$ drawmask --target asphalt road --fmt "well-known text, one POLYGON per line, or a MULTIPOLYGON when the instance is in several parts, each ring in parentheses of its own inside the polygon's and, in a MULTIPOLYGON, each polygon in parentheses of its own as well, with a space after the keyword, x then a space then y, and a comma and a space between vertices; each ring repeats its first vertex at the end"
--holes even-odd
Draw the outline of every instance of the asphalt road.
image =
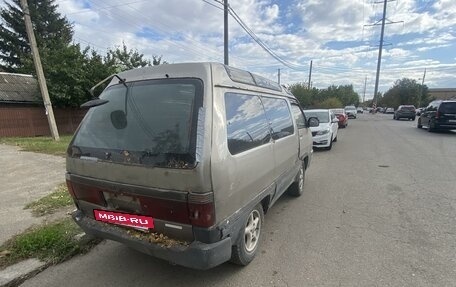
POLYGON ((249 266, 242 268, 228 263, 208 271, 196 271, 169 264, 142 254, 115 242, 104 242, 88 254, 50 268, 24 283, 23 286, 196 286, 200 287, 207 286, 456 286, 456 132, 444 133, 431 133, 417 129, 413 121, 393 121, 391 115, 373 115, 365 114, 354 120, 350 120, 348 128, 341 130, 332 150, 316 152, 305 182, 306 193, 297 199, 284 196, 266 215, 259 255, 249 266))

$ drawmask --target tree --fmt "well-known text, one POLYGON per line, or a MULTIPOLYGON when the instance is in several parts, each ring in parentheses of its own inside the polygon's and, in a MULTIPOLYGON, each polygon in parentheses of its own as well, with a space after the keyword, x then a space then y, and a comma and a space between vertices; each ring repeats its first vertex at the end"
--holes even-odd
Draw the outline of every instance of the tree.
POLYGON ((402 78, 404 79, 397 80, 391 88, 378 100, 379 106, 392 107, 396 109, 399 105, 414 105, 418 107, 419 105, 423 106, 428 104, 431 100, 429 96, 428 86, 419 84, 415 79, 402 78))
POLYGON ((325 100, 320 103, 319 103, 314 107, 319 108, 329 109, 334 108, 340 108, 344 106, 341 101, 337 98, 336 97, 332 97, 325 100))
POLYGON ((123 71, 131 69, 154 65, 160 65, 163 57, 153 56, 153 62, 144 58, 144 54, 139 53, 135 48, 135 50, 131 49, 129 51, 125 43, 122 43, 122 47, 116 47, 114 50, 112 49, 109 50, 106 57, 105 56, 105 61, 109 66, 113 66, 117 73, 123 71))
MULTIPOLYGON (((24 73, 28 74, 34 72, 34 68, 31 55, 31 50, 29 45, 24 23, 23 18, 23 12, 20 4, 20 0, 11 0, 11 2, 5 2, 5 6, 0 9, 0 19, 2 23, 0 26, 0 69, 9 72, 24 73)), ((54 50, 57 48, 66 47, 71 43, 73 34, 72 26, 66 18, 57 12, 57 6, 54 0, 28 0, 29 8, 37 42, 40 52, 45 49, 54 50)))

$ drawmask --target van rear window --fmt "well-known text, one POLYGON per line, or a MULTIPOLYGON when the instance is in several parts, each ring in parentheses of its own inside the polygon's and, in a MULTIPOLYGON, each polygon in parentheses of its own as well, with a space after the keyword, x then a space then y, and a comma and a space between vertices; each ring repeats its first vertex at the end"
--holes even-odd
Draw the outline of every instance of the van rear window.
POLYGON ((202 105, 203 87, 201 80, 195 79, 165 79, 127 83, 128 88, 121 84, 110 87, 103 92, 100 98, 110 101, 103 105, 91 108, 85 117, 72 143, 70 156, 86 156, 95 157, 99 159, 128 164, 138 164, 178 168, 192 167, 195 162, 196 138, 196 126, 198 110, 202 105))

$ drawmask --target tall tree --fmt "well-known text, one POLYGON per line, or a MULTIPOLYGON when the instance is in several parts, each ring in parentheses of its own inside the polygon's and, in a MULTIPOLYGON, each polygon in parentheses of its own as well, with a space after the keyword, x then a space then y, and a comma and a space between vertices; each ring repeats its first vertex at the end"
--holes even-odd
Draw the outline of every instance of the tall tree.
POLYGON ((383 96, 379 101, 379 106, 391 107, 396 108, 400 105, 408 104, 418 106, 420 102, 422 107, 423 106, 427 105, 432 99, 429 97, 428 86, 419 84, 415 79, 402 78, 404 79, 397 80, 394 84, 383 96))
MULTIPOLYGON (((29 73, 34 72, 30 49, 23 19, 23 12, 20 4, 20 0, 12 0, 8 2, 5 1, 5 6, 0 9, 0 20, 2 24, 0 27, 0 69, 10 72, 29 73)), ((57 5, 54 0, 28 0, 29 8, 37 42, 40 51, 48 49, 51 50, 67 46, 71 43, 73 34, 72 26, 66 18, 57 12, 57 5)))

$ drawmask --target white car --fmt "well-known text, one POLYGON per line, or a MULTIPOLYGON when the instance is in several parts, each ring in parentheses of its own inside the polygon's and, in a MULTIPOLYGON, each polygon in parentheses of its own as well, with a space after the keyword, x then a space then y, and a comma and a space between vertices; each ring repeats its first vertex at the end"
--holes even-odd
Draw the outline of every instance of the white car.
POLYGON ((353 118, 356 119, 357 117, 357 110, 355 106, 347 106, 344 108, 345 112, 349 118, 353 118))
POLYGON ((337 141, 338 125, 338 120, 334 113, 327 109, 315 109, 311 110, 306 110, 304 111, 306 118, 314 117, 318 118, 320 124, 316 127, 311 127, 312 134, 313 138, 313 146, 317 148, 327 148, 329 151, 332 147, 332 143, 337 141))

